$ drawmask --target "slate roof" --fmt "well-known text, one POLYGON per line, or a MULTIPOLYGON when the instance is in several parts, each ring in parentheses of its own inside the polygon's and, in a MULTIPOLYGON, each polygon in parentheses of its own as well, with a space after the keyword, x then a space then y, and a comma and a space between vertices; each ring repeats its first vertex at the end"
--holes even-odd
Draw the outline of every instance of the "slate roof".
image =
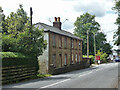
POLYGON ((70 37, 81 40, 83 39, 80 39, 80 38, 76 36, 71 33, 64 30, 61 30, 55 27, 42 23, 38 22, 40 23, 36 23, 35 26, 36 27, 38 27, 40 29, 44 29, 44 32, 52 32, 62 35, 70 37))

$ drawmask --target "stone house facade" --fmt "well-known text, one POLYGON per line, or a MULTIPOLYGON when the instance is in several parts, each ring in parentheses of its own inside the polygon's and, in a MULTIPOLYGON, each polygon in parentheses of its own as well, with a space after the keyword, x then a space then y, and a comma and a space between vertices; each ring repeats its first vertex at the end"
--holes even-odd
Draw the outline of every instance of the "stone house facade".
POLYGON ((69 32, 62 30, 61 27, 62 23, 60 21, 60 17, 56 18, 55 16, 55 21, 53 22, 53 26, 47 25, 43 23, 37 23, 34 25, 40 29, 44 29, 44 40, 48 41, 47 42, 47 48, 43 53, 43 55, 40 55, 38 58, 39 66, 40 70, 39 68, 39 73, 44 74, 50 73, 50 67, 54 67, 55 69, 62 68, 72 65, 77 64, 75 63, 80 64, 82 60, 82 39, 81 39, 78 37, 77 37, 69 32))

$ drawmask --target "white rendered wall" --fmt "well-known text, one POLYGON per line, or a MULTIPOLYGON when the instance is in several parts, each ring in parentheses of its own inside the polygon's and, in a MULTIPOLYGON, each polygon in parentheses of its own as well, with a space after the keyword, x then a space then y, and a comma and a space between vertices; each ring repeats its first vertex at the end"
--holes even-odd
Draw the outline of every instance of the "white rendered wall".
POLYGON ((48 64, 49 60, 48 62, 49 58, 49 34, 48 33, 44 33, 44 40, 48 41, 47 42, 47 47, 44 51, 43 54, 38 57, 39 69, 39 73, 42 74, 47 74, 48 72, 48 64))

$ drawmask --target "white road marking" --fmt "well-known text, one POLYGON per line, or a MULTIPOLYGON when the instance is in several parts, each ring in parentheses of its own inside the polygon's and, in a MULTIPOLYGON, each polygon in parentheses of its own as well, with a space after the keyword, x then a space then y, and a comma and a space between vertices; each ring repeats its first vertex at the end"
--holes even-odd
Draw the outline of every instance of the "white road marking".
POLYGON ((69 80, 70 80, 72 79, 67 79, 62 81, 54 83, 53 84, 41 87, 42 88, 46 88, 52 86, 65 82, 69 80))
POLYGON ((79 77, 92 73, 94 71, 88 72, 90 71, 86 72, 85 74, 79 75, 79 77))
MULTIPOLYGON (((72 79, 65 79, 65 80, 58 82, 45 86, 44 86, 40 88, 45 88, 53 86, 67 81, 72 79)), ((78 76, 79 77, 92 73, 92 72, 102 70, 104 68, 101 68, 99 69, 86 72, 84 72, 86 73, 78 76)), ((53 75, 53 77, 54 77, 54 76, 53 75)))

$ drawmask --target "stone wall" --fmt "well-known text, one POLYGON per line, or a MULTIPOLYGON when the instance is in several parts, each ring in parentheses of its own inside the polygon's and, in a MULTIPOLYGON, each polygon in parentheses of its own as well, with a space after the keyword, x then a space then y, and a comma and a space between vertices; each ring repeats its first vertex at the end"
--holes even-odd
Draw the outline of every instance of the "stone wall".
POLYGON ((81 69, 90 67, 90 59, 88 58, 83 58, 83 59, 80 63, 72 64, 59 68, 54 68, 52 65, 49 69, 49 73, 54 75, 55 74, 60 74, 72 71, 81 69))

